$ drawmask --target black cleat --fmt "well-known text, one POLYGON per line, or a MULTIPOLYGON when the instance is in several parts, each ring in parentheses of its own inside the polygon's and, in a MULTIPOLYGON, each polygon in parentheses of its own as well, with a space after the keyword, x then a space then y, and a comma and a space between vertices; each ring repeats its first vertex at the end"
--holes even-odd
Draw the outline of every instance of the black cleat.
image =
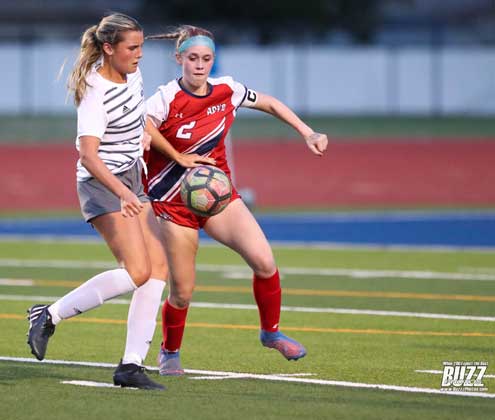
POLYGON ((150 390, 165 390, 166 387, 151 380, 145 373, 145 368, 135 364, 122 364, 122 360, 115 371, 113 377, 113 381, 116 386, 136 388, 150 390))
POLYGON ((48 305, 35 305, 27 310, 28 316, 27 318, 29 322, 29 329, 27 334, 28 338, 27 342, 31 349, 31 353, 39 360, 43 360, 45 356, 46 351, 49 338, 52 336, 55 330, 55 326, 52 322, 51 316, 48 310, 48 305))

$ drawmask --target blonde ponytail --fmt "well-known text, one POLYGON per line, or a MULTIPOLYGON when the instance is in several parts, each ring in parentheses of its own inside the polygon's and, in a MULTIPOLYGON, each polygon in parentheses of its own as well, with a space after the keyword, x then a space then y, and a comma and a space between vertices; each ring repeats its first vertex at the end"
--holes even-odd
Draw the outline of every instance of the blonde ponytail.
POLYGON ((103 44, 108 43, 113 46, 122 40, 122 33, 128 31, 138 31, 142 32, 142 28, 136 20, 124 14, 118 13, 114 13, 103 18, 98 25, 91 26, 82 34, 80 51, 68 80, 68 90, 73 93, 75 106, 79 106, 84 96, 88 84, 86 78, 94 65, 103 54, 103 44))
POLYGON ((102 55, 102 45, 98 41, 96 33, 98 27, 95 25, 86 30, 82 36, 80 52, 75 64, 72 72, 69 77, 68 88, 74 95, 74 101, 77 107, 80 103, 86 90, 87 85, 86 76, 93 66, 102 55))

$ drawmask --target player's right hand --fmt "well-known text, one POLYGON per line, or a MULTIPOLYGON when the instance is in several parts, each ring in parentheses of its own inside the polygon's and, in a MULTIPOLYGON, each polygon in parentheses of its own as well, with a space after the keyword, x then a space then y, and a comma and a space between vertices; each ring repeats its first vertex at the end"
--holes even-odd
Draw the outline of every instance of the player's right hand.
POLYGON ((208 157, 202 156, 198 154, 180 154, 179 158, 177 159, 177 163, 181 166, 188 168, 192 168, 203 165, 216 165, 215 159, 208 157))
POLYGON ((144 206, 133 192, 128 190, 122 194, 120 198, 121 204, 121 210, 123 217, 130 217, 137 216, 142 210, 144 206))

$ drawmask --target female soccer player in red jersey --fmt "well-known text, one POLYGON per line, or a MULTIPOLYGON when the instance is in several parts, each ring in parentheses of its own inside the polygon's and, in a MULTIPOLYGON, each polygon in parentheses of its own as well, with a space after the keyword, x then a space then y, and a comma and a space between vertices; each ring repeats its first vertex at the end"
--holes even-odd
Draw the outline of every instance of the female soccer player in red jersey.
POLYGON ((170 293, 162 308, 163 341, 159 356, 159 366, 161 375, 180 375, 184 372, 180 363, 179 353, 188 309, 195 283, 195 259, 198 247, 198 230, 202 227, 209 236, 239 253, 253 271, 253 288, 261 323, 260 339, 263 346, 276 349, 289 360, 296 360, 305 356, 307 350, 299 343, 279 332, 281 297, 280 278, 270 245, 257 222, 234 188, 231 201, 224 211, 217 215, 207 218, 196 216, 183 205, 179 192, 180 182, 186 171, 181 162, 187 154, 198 154, 215 160, 217 166, 230 176, 230 170, 226 159, 225 138, 239 106, 254 108, 275 116, 292 127, 302 136, 311 152, 318 156, 322 155, 327 147, 327 136, 315 132, 303 122, 285 105, 275 98, 247 88, 230 77, 209 78, 215 57, 215 47, 212 34, 206 30, 191 26, 181 26, 175 32, 147 37, 150 39, 176 39, 176 61, 182 68, 182 77, 158 88, 157 92, 147 100, 148 119, 162 134, 152 133, 152 146, 148 160, 147 188, 155 213, 161 220, 160 226, 165 238, 166 249, 170 272, 170 293), (163 137, 177 150, 172 152, 163 137))

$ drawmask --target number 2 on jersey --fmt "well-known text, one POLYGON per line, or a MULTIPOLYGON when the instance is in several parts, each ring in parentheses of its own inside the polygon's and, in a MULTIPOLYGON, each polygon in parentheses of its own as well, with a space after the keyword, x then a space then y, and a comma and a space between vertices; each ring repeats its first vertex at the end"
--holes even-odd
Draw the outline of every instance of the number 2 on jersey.
POLYGON ((189 123, 183 125, 178 129, 176 137, 178 138, 185 139, 190 139, 192 135, 192 133, 190 132, 185 132, 185 130, 190 130, 195 127, 196 121, 193 121, 189 123))

